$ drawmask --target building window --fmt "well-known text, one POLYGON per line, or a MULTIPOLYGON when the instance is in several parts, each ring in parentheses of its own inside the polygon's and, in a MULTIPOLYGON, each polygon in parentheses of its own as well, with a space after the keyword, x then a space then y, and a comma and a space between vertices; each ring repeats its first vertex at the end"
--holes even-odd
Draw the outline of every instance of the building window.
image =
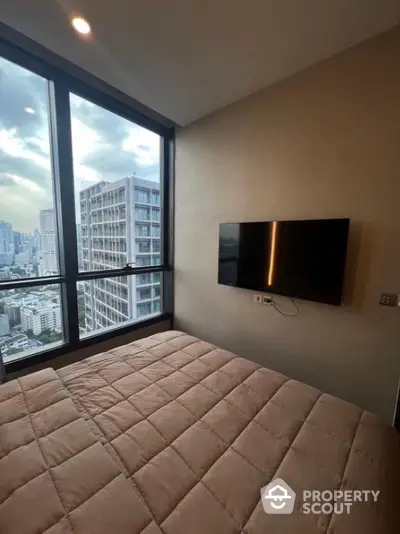
POLYGON ((139 303, 137 306, 137 315, 138 317, 142 317, 148 315, 150 315, 152 312, 152 303, 150 302, 142 302, 144 303, 139 303))
POLYGON ((160 296, 160 285, 157 285, 153 287, 153 298, 159 298, 160 296))
POLYGON ((151 227, 151 237, 160 237, 160 226, 157 224, 152 224, 151 227))
MULTIPOLYGON (((138 286, 150 284, 152 283, 152 275, 150 274, 142 274, 137 276, 137 284, 138 286)), ((158 273, 153 273, 156 274, 160 274, 158 273)))
POLYGON ((152 292, 151 287, 147 287, 149 288, 142 288, 137 290, 137 300, 139 303, 139 301, 152 299, 152 292))
POLYGON ((135 216, 136 220, 142 221, 146 221, 150 220, 150 210, 147 208, 140 207, 136 207, 135 212, 135 216))
POLYGON ((150 228, 148 224, 136 224, 135 229, 136 236, 141 237, 146 237, 150 236, 150 228))
POLYGON ((151 257, 149 256, 138 256, 136 259, 136 266, 139 267, 143 267, 151 265, 151 257))
POLYGON ((151 231, 152 233, 152 237, 160 237, 160 226, 158 225, 154 225, 153 223, 151 231))
POLYGON ((160 220, 160 210, 155 208, 152 208, 152 220, 155 221, 159 222, 160 220))
POLYGON ((68 74, 57 71, 56 81, 53 66, 41 60, 36 63, 20 48, 16 53, 18 65, 1 56, 8 54, 6 47, 0 42, 0 100, 9 103, 0 108, 1 153, 8 161, 0 170, 0 349, 6 364, 11 370, 18 359, 27 362, 43 351, 69 352, 79 348, 82 337, 93 336, 94 341, 107 328, 119 328, 162 310, 158 305, 160 271, 160 258, 151 255, 160 252, 162 237, 159 223, 161 217, 160 193, 163 162, 162 140, 172 138, 172 129, 146 118, 146 129, 142 126, 144 119, 132 109, 101 92, 96 86, 83 88, 78 96, 73 91, 77 81, 68 74), (136 274, 135 269, 147 267, 150 272, 136 274), (145 164, 138 155, 141 149, 146 151, 145 164), (19 64, 40 70, 40 75, 19 64), (153 245, 151 237, 159 238, 153 245), (153 170, 149 179, 149 164, 153 170))
POLYGON ((148 190, 141 189, 135 188, 135 200, 138 202, 143 203, 147 203, 147 205, 150 201, 150 191, 148 190))
POLYGON ((138 241, 137 244, 138 249, 137 252, 140 253, 150 253, 150 241, 138 241))

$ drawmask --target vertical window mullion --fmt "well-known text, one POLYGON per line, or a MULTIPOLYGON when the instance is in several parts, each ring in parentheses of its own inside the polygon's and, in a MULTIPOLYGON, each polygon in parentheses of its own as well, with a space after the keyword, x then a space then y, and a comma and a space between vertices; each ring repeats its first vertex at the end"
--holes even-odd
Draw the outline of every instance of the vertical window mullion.
POLYGON ((64 334, 72 347, 79 345, 79 328, 77 294, 77 286, 76 282, 78 272, 77 239, 75 220, 75 202, 74 191, 70 109, 69 92, 65 83, 57 79, 49 83, 49 94, 53 169, 55 186, 56 208, 59 236, 60 269, 66 279, 66 283, 62 285, 62 297, 64 334))
POLYGON ((174 290, 173 257, 174 243, 173 239, 174 221, 174 141, 173 137, 166 136, 162 138, 161 153, 162 170, 161 181, 161 204, 162 208, 161 217, 161 231, 160 235, 161 243, 161 263, 167 268, 162 274, 162 286, 161 284, 162 295, 163 311, 167 313, 173 313, 174 309, 174 290))

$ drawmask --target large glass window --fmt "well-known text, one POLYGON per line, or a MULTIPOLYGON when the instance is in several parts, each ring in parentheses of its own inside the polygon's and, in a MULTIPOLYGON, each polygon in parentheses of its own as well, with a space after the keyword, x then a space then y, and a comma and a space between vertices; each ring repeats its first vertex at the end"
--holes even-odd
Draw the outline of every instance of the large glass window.
POLYGON ((155 187, 160 188, 160 136, 77 95, 71 93, 70 97, 76 220, 77 224, 77 243, 80 270, 85 271, 117 268, 130 263, 136 263, 134 241, 135 235, 146 236, 149 228, 144 225, 128 225, 127 220, 142 221, 150 220, 150 208, 137 206, 136 202, 149 203, 151 193, 155 187), (112 256, 106 257, 108 251, 116 253, 112 256))
POLYGON ((64 341, 62 322, 61 300, 60 285, 44 285, 0 291, 0 349, 5 363, 27 355, 32 355, 42 350, 59 347, 64 341))
POLYGON ((112 277, 93 280, 83 283, 78 281, 78 309, 80 337, 83 338, 97 333, 103 329, 115 328, 135 321, 143 315, 141 301, 146 301, 149 305, 149 311, 146 315, 152 313, 152 302, 156 300, 160 290, 160 284, 155 283, 146 288, 136 289, 139 281, 137 274, 125 277, 112 277))
MULTIPOLYGON (((122 327, 162 312, 161 272, 167 265, 160 266, 160 252, 163 239, 161 228, 162 194, 161 170, 163 166, 161 146, 173 131, 149 119, 143 119, 124 104, 87 86, 78 94, 79 82, 62 72, 53 80, 53 68, 44 62, 32 62, 30 56, 19 50, 16 56, 24 67, 0 56, 0 104, 0 149, 0 350, 6 364, 47 351, 67 352, 79 348, 81 338, 100 335, 110 329, 122 327), (41 74, 27 69, 27 65, 41 74)), ((0 55, 5 50, 0 42, 0 55)))
POLYGON ((0 281, 4 280, 53 276, 59 273, 57 226, 54 199, 49 130, 48 85, 47 80, 0 57, 0 281))

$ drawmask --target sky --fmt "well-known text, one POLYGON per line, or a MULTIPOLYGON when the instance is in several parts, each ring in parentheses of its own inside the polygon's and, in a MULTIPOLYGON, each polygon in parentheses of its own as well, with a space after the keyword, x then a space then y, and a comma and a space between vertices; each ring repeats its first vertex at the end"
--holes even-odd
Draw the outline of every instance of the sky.
MULTIPOLYGON (((54 207, 49 134, 46 80, 0 57, 0 219, 12 223, 14 231, 31 232, 39 226, 39 210, 54 207)), ((102 180, 111 182, 135 173, 138 177, 159 182, 160 137, 153 133, 71 93, 70 98, 75 191, 77 218, 79 222, 79 191, 102 180)))

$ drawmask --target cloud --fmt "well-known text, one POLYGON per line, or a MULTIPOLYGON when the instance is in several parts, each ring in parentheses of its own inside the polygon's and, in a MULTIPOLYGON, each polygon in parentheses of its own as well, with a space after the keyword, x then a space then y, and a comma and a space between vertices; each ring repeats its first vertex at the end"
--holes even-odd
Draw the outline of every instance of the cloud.
POLYGON ((1 173, 0 176, 0 187, 13 186, 15 183, 14 179, 6 174, 1 173))
POLYGON ((96 172, 101 180, 111 181, 135 174, 143 178, 153 176, 158 173, 159 163, 159 150, 160 140, 159 136, 113 113, 87 101, 75 95, 71 95, 71 110, 73 118, 72 131, 73 138, 80 137, 79 128, 95 132, 96 138, 91 141, 92 146, 90 152, 83 157, 80 163, 96 172))
POLYGON ((40 145, 35 145, 33 140, 42 134, 44 129, 47 130, 48 113, 47 108, 47 82, 42 78, 20 67, 15 65, 0 57, 0 102, 7 104, 1 106, 0 117, 0 129, 8 130, 23 143, 27 143, 30 149, 35 149, 40 151, 40 145), (25 111, 26 108, 31 108, 35 112, 31 114, 25 111))
MULTIPOLYGON (((38 226, 39 210, 53 206, 53 189, 50 152, 49 117, 47 98, 47 81, 39 76, 0 58, 0 102, 5 104, 0 106, 0 212, 2 217, 12 223, 17 231, 31 231, 38 226), (31 108, 35 113, 27 113, 26 108, 31 108)), ((155 181, 159 181, 160 136, 145 129, 76 95, 71 94, 71 99, 75 193, 77 204, 77 216, 79 220, 79 191, 100 180, 113 181, 135 174, 139 177, 155 181)))
POLYGON ((31 160, 31 159, 23 157, 15 157, 3 152, 4 153, 0 153, 0 174, 11 174, 21 176, 30 181, 34 182, 44 188, 51 188, 51 174, 49 170, 31 160))

